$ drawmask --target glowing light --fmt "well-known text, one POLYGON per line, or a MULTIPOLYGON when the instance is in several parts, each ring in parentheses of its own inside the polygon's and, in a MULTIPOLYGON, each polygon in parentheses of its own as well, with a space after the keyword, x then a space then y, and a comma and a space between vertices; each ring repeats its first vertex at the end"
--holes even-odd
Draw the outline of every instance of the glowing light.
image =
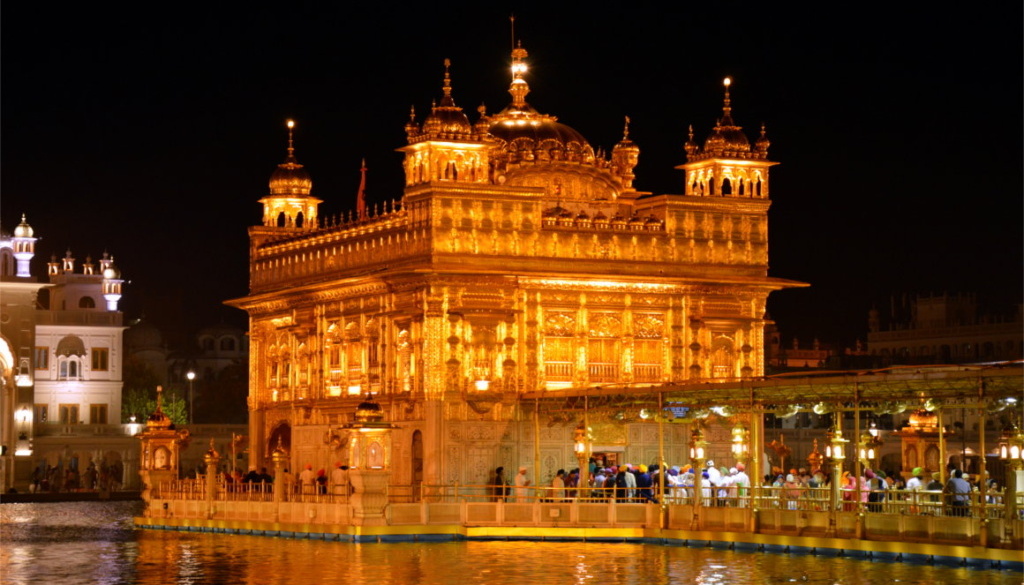
POLYGON ((295 125, 295 124, 294 120, 289 119, 288 121, 287 119, 287 126, 289 129, 293 129, 295 125))
POLYGON ((361 385, 356 384, 358 385, 352 385, 348 387, 348 394, 351 395, 357 395, 361 394, 361 385))
POLYGON ((475 380, 474 385, 475 389, 479 391, 487 391, 489 388, 489 380, 475 380))
POLYGON ((731 84, 731 78, 727 77, 723 79, 723 82, 724 86, 729 87, 731 84))

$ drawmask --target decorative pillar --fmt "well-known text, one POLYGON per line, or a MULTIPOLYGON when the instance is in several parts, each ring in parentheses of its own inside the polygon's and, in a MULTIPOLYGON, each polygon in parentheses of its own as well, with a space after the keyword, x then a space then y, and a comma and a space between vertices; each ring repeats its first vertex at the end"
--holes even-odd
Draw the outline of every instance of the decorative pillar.
POLYGON ((210 449, 205 453, 203 460, 206 465, 206 476, 205 478, 206 486, 207 519, 212 519, 215 511, 215 504, 218 488, 218 483, 217 478, 220 456, 216 450, 214 444, 214 439, 210 438, 210 449))
POLYGON ((273 494, 274 510, 274 523, 279 522, 280 516, 280 507, 286 487, 284 480, 284 475, 285 466, 288 461, 288 454, 283 448, 280 436, 277 445, 273 451, 271 457, 274 470, 273 494))
POLYGON ((383 525, 387 523, 385 511, 388 502, 387 487, 391 473, 390 468, 392 451, 391 436, 394 426, 384 421, 381 407, 369 397, 356 408, 355 421, 342 427, 349 432, 350 450, 350 463, 349 478, 353 491, 350 501, 352 508, 352 521, 354 525, 383 525))

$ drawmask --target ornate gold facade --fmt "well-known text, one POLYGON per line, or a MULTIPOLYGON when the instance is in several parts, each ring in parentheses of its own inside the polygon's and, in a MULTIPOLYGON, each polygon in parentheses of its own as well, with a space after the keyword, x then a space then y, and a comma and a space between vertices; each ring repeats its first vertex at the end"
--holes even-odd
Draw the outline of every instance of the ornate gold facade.
MULTIPOLYGON (((511 105, 489 116, 482 107, 474 124, 455 103, 447 61, 440 100, 421 123, 414 113, 406 126, 405 187, 401 200, 353 221, 332 223, 319 220, 310 178, 298 164, 289 138, 289 158, 275 173, 264 206, 264 224, 250 229, 250 295, 230 303, 250 313, 250 390, 251 462, 266 461, 279 438, 289 451, 292 467, 347 460, 342 443, 331 439, 365 393, 374 393, 397 428, 394 438, 394 483, 482 482, 493 467, 535 463, 534 438, 550 459, 536 476, 542 480, 547 466, 570 466, 573 421, 555 421, 540 433, 518 399, 523 392, 741 379, 763 375, 765 303, 771 291, 800 284, 768 277, 769 144, 763 131, 753 146, 732 119, 728 88, 722 118, 703 146, 687 140, 683 195, 644 193, 632 186, 640 148, 630 140, 628 117, 622 139, 606 157, 576 131, 527 104, 526 51, 519 46, 512 53, 511 105)), ((653 453, 638 431, 622 455, 639 460, 653 453)), ((634 436, 621 428, 615 436, 634 436)))

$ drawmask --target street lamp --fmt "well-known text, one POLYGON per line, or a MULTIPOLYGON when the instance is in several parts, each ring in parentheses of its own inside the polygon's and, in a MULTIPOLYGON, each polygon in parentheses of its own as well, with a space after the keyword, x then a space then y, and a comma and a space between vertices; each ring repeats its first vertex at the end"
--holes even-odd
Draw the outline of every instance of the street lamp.
POLYGON ((189 423, 194 425, 194 396, 193 392, 194 382, 196 375, 194 371, 190 370, 185 374, 188 381, 189 389, 189 423))
POLYGON ((864 466, 874 469, 876 468, 875 462, 879 455, 880 448, 883 442, 879 435, 879 431, 875 425, 875 423, 871 423, 871 427, 864 432, 861 437, 859 442, 858 457, 864 466))

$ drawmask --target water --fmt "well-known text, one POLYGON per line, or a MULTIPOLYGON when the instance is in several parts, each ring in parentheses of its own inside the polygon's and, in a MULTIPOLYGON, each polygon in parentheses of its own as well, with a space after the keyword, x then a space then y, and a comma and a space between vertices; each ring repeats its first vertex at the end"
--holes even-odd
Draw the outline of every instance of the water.
POLYGON ((819 556, 756 553, 700 548, 630 544, 507 542, 472 542, 360 544, 280 538, 134 529, 131 519, 142 509, 138 502, 86 502, 54 504, 3 504, 0 509, 0 584, 50 584, 281 584, 298 585, 342 582, 355 585, 370 584, 483 585, 551 583, 561 585, 599 585, 678 583, 703 585, 774 584, 963 584, 1021 583, 1021 573, 905 563, 892 563, 819 556))

